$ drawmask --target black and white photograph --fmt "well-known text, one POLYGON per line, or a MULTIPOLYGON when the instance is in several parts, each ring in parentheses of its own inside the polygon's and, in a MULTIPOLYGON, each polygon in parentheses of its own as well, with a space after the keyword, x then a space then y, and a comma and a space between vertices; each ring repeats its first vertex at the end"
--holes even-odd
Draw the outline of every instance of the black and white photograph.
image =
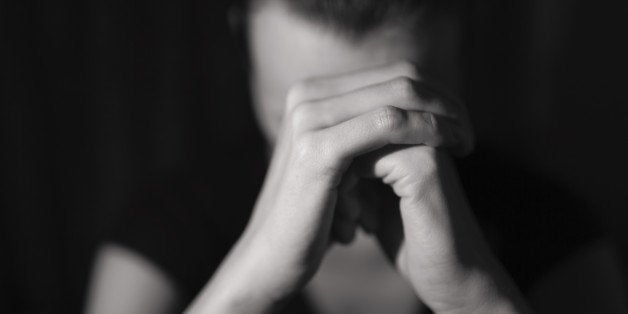
POLYGON ((517 313, 628 314, 628 1, 535 0, 0 0, 0 314, 206 314, 275 313, 316 314, 465 314, 517 313))

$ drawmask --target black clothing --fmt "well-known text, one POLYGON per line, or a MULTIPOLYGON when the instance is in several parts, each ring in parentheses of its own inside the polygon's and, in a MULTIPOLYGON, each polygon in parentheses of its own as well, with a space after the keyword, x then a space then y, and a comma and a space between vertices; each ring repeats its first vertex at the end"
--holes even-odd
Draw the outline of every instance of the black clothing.
MULTIPOLYGON (((252 150, 249 145, 230 148, 211 162, 217 166, 212 173, 172 180, 147 188, 133 203, 112 234, 110 240, 135 250, 144 255, 170 274, 186 297, 186 302, 191 300, 205 284, 245 227, 262 183, 265 166, 265 154, 260 144, 252 150)), ((493 249, 519 286, 524 291, 556 263, 584 244, 600 236, 600 231, 594 226, 583 205, 565 192, 531 174, 521 167, 506 161, 487 151, 479 151, 458 162, 459 173, 471 205, 493 249)), ((286 312, 304 313, 304 300, 297 298, 286 312)))

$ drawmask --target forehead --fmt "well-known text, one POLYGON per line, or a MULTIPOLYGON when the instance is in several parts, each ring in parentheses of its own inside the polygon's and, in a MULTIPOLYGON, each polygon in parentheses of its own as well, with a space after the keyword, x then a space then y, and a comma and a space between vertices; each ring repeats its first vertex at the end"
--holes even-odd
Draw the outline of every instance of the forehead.
POLYGON ((292 12, 279 1, 270 1, 252 11, 248 24, 249 44, 253 78, 262 90, 271 90, 280 93, 286 92, 288 87, 295 82, 309 77, 324 76, 347 72, 403 59, 415 61, 419 64, 424 63, 425 48, 426 34, 419 29, 405 26, 399 23, 395 24, 389 23, 375 29, 359 39, 352 39, 330 29, 326 26, 309 21, 292 12))

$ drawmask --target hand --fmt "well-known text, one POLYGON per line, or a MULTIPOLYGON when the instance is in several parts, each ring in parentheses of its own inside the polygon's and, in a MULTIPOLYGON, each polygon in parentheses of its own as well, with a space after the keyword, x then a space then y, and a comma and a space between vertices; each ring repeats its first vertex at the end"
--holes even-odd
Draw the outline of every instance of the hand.
POLYGON ((506 273, 492 255, 470 210, 456 174, 455 168, 449 156, 441 150, 425 146, 409 146, 403 145, 380 150, 361 160, 358 165, 352 167, 354 171, 365 177, 379 179, 392 188, 396 202, 391 204, 390 200, 383 202, 379 215, 380 223, 376 232, 382 246, 395 263, 401 274, 409 281, 421 300, 436 313, 519 313, 528 311, 520 294, 506 273))
POLYGON ((288 95, 285 122, 273 155, 269 171, 252 217, 245 231, 195 304, 192 309, 211 308, 214 312, 222 310, 237 311, 271 309, 303 286, 311 277, 318 267, 329 242, 340 184, 347 169, 354 158, 392 144, 425 145, 451 148, 454 152, 463 153, 471 148, 463 109, 446 97, 437 97, 435 90, 422 82, 413 65, 401 63, 335 77, 310 80, 294 87, 288 95))

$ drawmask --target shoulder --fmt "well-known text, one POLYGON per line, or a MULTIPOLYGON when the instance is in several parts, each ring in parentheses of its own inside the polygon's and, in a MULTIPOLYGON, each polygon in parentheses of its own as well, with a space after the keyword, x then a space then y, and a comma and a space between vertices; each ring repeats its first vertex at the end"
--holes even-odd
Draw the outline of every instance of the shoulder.
POLYGON ((211 276, 240 234, 246 225, 260 185, 264 170, 264 159, 263 152, 246 152, 236 147, 224 147, 221 151, 207 160, 207 168, 183 173, 156 175, 140 184, 127 203, 115 218, 105 240, 127 248, 139 254, 168 274, 182 291, 184 298, 193 296, 211 276))

